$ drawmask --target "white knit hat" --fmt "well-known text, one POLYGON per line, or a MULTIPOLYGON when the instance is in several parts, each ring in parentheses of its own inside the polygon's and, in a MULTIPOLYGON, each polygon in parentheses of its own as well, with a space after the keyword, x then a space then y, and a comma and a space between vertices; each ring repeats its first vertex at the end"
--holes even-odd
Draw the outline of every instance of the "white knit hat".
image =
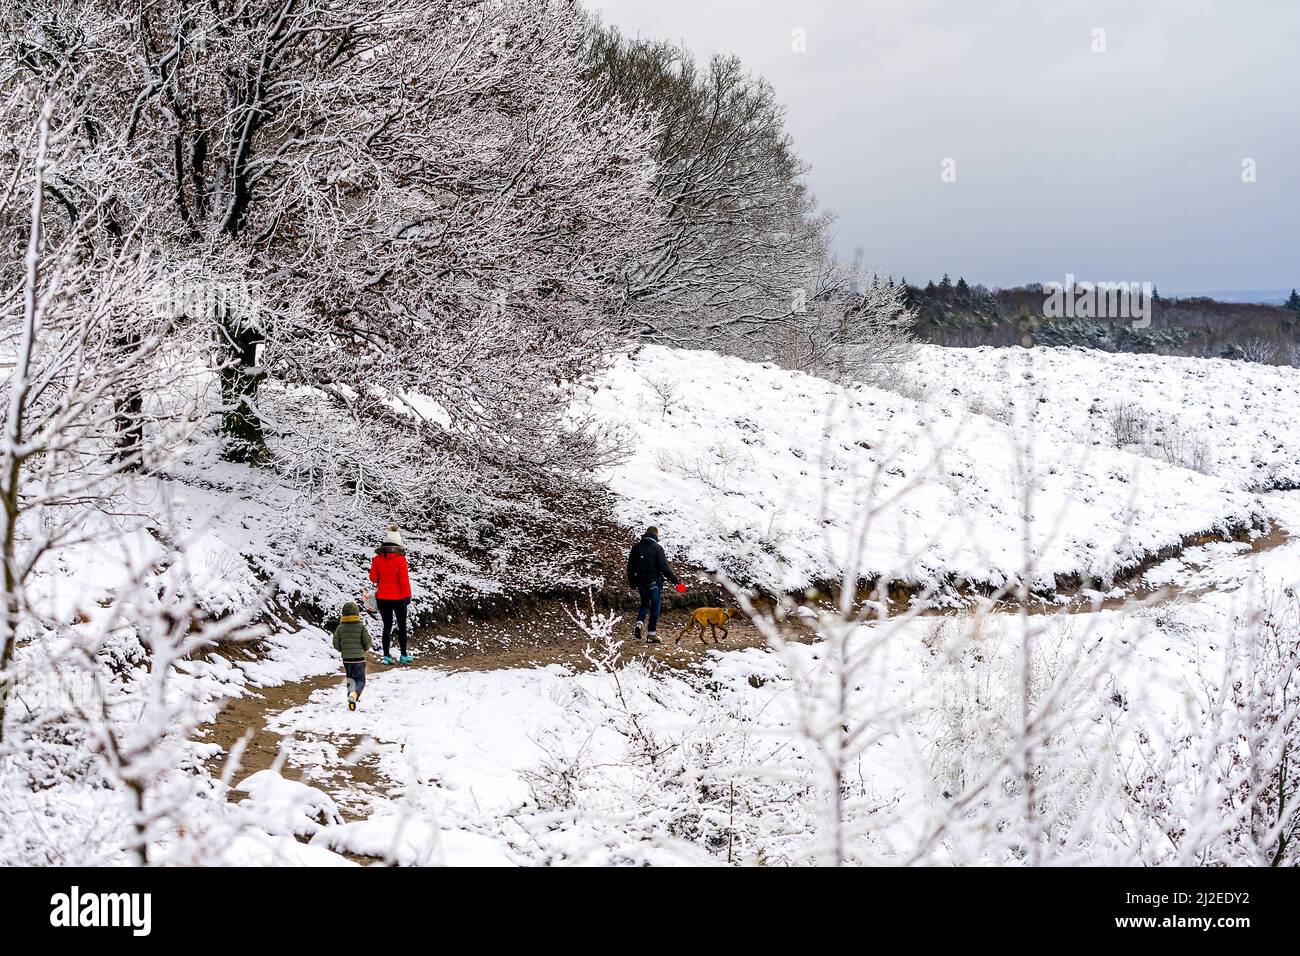
POLYGON ((399 547, 404 547, 403 541, 397 524, 390 524, 382 543, 395 545, 399 547))

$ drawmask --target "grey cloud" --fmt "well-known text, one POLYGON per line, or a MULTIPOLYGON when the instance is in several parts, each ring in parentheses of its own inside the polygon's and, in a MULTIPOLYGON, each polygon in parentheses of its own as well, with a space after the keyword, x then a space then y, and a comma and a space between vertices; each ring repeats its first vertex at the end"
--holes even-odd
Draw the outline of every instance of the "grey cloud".
POLYGON ((1300 284, 1300 92, 1295 52, 1300 39, 1300 5, 1290 0, 1144 0, 1140 3, 1092 0, 915 0, 809 3, 780 0, 589 0, 588 5, 626 31, 682 40, 699 55, 730 50, 771 81, 789 108, 789 124, 801 153, 813 166, 810 184, 824 205, 837 212, 839 247, 846 256, 860 244, 872 265, 919 280, 950 272, 995 285, 1062 278, 1070 271, 1083 278, 1153 281, 1166 290, 1275 288, 1300 284), (939 165, 946 156, 957 161, 957 183, 942 184, 939 165), (1258 164, 1255 184, 1241 182, 1241 162, 1249 156, 1258 164), (790 38, 797 27, 807 32, 807 53, 793 53, 790 38), (1105 29, 1106 53, 1092 53, 1093 29, 1105 29))

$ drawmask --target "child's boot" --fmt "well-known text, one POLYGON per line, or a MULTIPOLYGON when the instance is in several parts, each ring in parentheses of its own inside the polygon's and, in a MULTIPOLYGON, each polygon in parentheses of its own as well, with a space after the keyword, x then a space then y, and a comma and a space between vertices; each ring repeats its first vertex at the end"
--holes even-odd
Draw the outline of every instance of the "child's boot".
POLYGON ((349 691, 348 696, 348 709, 355 712, 359 698, 357 691, 349 691))

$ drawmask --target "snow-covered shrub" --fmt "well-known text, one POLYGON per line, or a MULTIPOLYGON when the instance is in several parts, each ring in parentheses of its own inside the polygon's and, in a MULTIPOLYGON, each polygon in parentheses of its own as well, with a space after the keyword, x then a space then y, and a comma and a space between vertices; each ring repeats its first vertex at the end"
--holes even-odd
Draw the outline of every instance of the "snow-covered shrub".
POLYGON ((34 792, 55 788, 70 781, 90 790, 106 788, 111 786, 105 767, 90 745, 86 728, 65 717, 61 718, 46 712, 36 719, 17 719, 9 732, 22 738, 25 745, 14 753, 13 769, 25 777, 26 787, 34 792))
MULTIPOLYGON (((907 366, 903 365, 892 369, 889 373, 881 375, 872 384, 918 403, 925 403, 932 400, 937 389, 936 385, 914 374, 907 366)), ((971 407, 972 412, 979 414, 989 414, 988 409, 971 407)))
POLYGON ((1110 429, 1113 440, 1117 447, 1140 446, 1146 442, 1152 426, 1149 413, 1141 407, 1131 402, 1119 402, 1109 407, 1106 413, 1106 421, 1110 429))
POLYGON ((1256 595, 1260 606, 1243 614, 1224 642, 1221 668, 1204 670, 1187 732, 1174 735, 1166 749, 1157 749, 1154 728, 1138 727, 1137 744, 1146 759, 1132 785, 1135 814, 1154 860, 1185 865, 1293 865, 1300 857, 1300 692, 1300 604, 1294 594, 1256 595))
POLYGON ((942 796, 948 800, 963 792, 975 782, 979 768, 989 755, 999 752, 999 743, 1007 732, 1006 687, 994 683, 1004 675, 1000 648, 992 645, 984 633, 983 621, 977 616, 970 619, 945 619, 933 627, 925 642, 932 656, 931 668, 936 690, 935 729, 932 736, 931 768, 942 796))
POLYGON ((680 450, 664 450, 656 454, 656 463, 663 472, 674 474, 700 482, 710 488, 723 493, 730 491, 739 472, 753 466, 753 458, 736 445, 726 441, 717 441, 704 450, 692 453, 680 450))
POLYGON ((1116 447, 1136 450, 1145 455, 1162 460, 1173 466, 1208 474, 1214 474, 1214 457, 1209 442, 1203 435, 1193 431, 1173 419, 1164 419, 1133 403, 1123 402, 1110 406, 1105 417, 1116 447))
POLYGON ((648 378, 646 383, 653 398, 650 405, 662 421, 674 412, 680 402, 677 383, 669 377, 648 378))
POLYGON ((1281 348, 1280 343, 1275 339, 1257 335, 1238 340, 1230 348, 1234 357, 1249 362, 1269 364, 1275 360, 1281 348))
POLYGON ((1214 456, 1209 442, 1201 435, 1181 426, 1176 422, 1171 421, 1160 426, 1158 437, 1151 441, 1155 454, 1172 465, 1209 475, 1214 473, 1214 456))
POLYGON ((934 705, 925 718, 929 763, 939 794, 956 809, 945 825, 948 853, 971 853, 985 861, 1067 862, 1075 852, 1085 859, 1094 821, 1087 812, 1108 795, 1108 742, 1102 728, 1116 706, 1110 686, 1111 674, 1089 658, 1107 659, 1106 669, 1117 661, 1086 637, 1087 627, 1076 626, 1076 616, 1066 615, 1040 623, 1031 620, 948 620, 937 630, 926 679, 935 683, 934 705))
POLYGON ((521 774, 529 786, 530 801, 513 813, 513 820, 530 835, 520 849, 539 843, 559 861, 639 862, 646 860, 728 863, 808 863, 807 836, 815 822, 817 802, 810 766, 797 760, 787 732, 763 717, 761 701, 770 693, 733 674, 722 682, 686 672, 652 673, 636 662, 587 676, 582 703, 568 713, 577 726, 558 727, 535 738, 544 756, 521 774))

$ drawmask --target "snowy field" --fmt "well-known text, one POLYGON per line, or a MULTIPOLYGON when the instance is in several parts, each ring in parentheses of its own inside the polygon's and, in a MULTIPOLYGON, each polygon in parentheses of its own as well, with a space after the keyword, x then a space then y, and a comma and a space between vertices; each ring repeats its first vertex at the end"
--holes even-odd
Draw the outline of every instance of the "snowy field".
POLYGON ((1074 442, 1093 447, 1118 447, 1215 476, 1238 487, 1259 490, 1300 486, 1300 424, 1296 412, 1296 397, 1300 389, 1300 369, 1238 361, 1105 352, 1076 348, 995 349, 986 347, 969 349, 922 346, 906 373, 915 388, 935 402, 972 411, 1032 432, 1052 441, 1074 442))
MULTIPOLYGON (((881 576, 933 587, 960 580, 1000 588, 1026 568, 1025 507, 1032 527, 1028 547, 1034 589, 1052 592, 1063 575, 1105 581, 1189 536, 1258 524, 1262 506, 1227 462, 1219 475, 1207 475, 1088 436, 1082 424, 1073 428, 1074 390, 1058 401, 1032 399, 1035 412, 1051 426, 1023 428, 1014 417, 977 414, 958 396, 977 393, 1001 373, 994 356, 978 361, 959 356, 945 369, 934 352, 955 356, 963 350, 926 350, 913 375, 927 385, 925 400, 876 388, 841 389, 822 379, 708 353, 648 346, 610 371, 590 399, 590 412, 628 437, 632 454, 606 477, 619 500, 618 518, 628 526, 660 525, 669 552, 766 588, 795 589, 855 567, 863 578, 881 576)), ((1243 447, 1264 447, 1281 426, 1280 408, 1271 406, 1256 426, 1245 396, 1233 420, 1243 447)), ((1106 369, 1087 364, 1099 353, 1071 354, 1074 364, 1041 383, 1040 392, 1068 381, 1103 382, 1106 369)), ((1170 392, 1184 369, 1176 363, 1164 381, 1170 392)), ((1227 367, 1220 371, 1216 392, 1230 393, 1227 367)), ((1209 393, 1187 396, 1209 402, 1209 393)))
MULTIPOLYGON (((48 618, 70 623, 59 645, 18 648, 16 721, 50 706, 105 707, 122 753, 148 754, 158 802, 183 809, 184 827, 165 814, 148 836, 152 862, 349 865, 344 853, 398 864, 807 863, 838 853, 826 836, 841 827, 851 862, 1025 863, 1049 826, 1062 863, 1259 862, 1222 807, 1239 785, 1229 693, 1252 663, 1241 650, 1280 621, 1293 630, 1300 545, 1275 534, 1268 549, 1226 540, 1192 548, 1146 572, 1142 584, 1172 589, 1152 605, 1074 615, 948 614, 845 627, 832 620, 801 622, 844 641, 708 654, 694 669, 651 672, 640 665, 575 673, 561 667, 453 673, 427 667, 372 675, 360 713, 349 714, 335 685, 271 719, 307 784, 267 771, 215 781, 202 762, 218 750, 195 733, 227 697, 338 670, 325 633, 292 614, 298 601, 329 607, 350 593, 366 555, 363 538, 324 526, 295 492, 259 485, 248 468, 196 462, 184 481, 141 481, 131 510, 163 516, 162 533, 100 534, 53 554, 32 591, 48 618), (142 646, 117 619, 123 597, 139 587, 192 592, 210 616, 248 613, 268 630, 259 646, 183 657, 166 673, 148 669, 142 646), (1032 627, 1031 705, 1057 721, 1036 758, 1051 822, 1020 820, 1016 766, 1026 627, 1032 627), (359 758, 376 770, 383 786, 365 796, 365 818, 346 820, 333 796, 359 758), (850 765, 829 771, 825 729, 849 725, 858 735, 850 765), (89 653, 115 677, 82 699, 76 664, 89 653), (271 580, 281 589, 273 616, 260 613, 271 580), (1163 835, 1180 825, 1192 835, 1178 846, 1163 835), (828 692, 847 685, 849 697, 828 705, 828 692)), ((1260 485, 1285 483, 1294 446, 1278 399, 1259 404, 1261 382, 1283 371, 1212 362, 1190 378, 1184 361, 1052 350, 985 356, 925 349, 909 374, 928 384, 841 390, 820 379, 712 354, 647 347, 612 371, 579 409, 623 430, 631 455, 606 476, 626 525, 660 524, 671 556, 774 587, 793 588, 840 570, 865 525, 860 571, 937 585, 959 579, 1002 585, 1025 568, 1022 509, 1029 500, 1029 573, 1044 592, 1071 574, 1106 578, 1193 534, 1259 525, 1267 515, 1288 530, 1300 528, 1300 492, 1254 493, 1260 485), (1198 411, 1178 418, 1187 427, 1222 418, 1233 441, 1199 471, 1170 461, 1158 445, 1087 432, 1087 386, 1132 360, 1131 377, 1174 415, 1180 380, 1198 411)), ((119 863, 135 812, 101 769, 87 739, 48 727, 28 759, 4 767, 0 860, 11 863, 119 863), (72 763, 85 767, 70 783, 53 772, 72 763)))
MULTIPOLYGON (((1050 862, 1131 865, 1260 862, 1221 805, 1234 799, 1234 714, 1230 687, 1244 679, 1257 629, 1297 623, 1294 589, 1300 586, 1300 543, 1257 554, 1241 542, 1207 545, 1153 569, 1149 581, 1191 592, 1213 580, 1215 592, 1092 614, 921 617, 860 627, 838 657, 822 644, 711 653, 696 671, 650 674, 640 667, 574 674, 558 667, 478 673, 393 672, 375 680, 359 720, 340 708, 335 690, 318 692, 308 705, 283 714, 282 727, 314 742, 298 755, 325 776, 339 772, 344 750, 317 744, 321 737, 363 734, 394 787, 365 821, 314 827, 310 846, 366 854, 400 864, 808 863, 830 851, 811 834, 825 831, 830 798, 816 720, 833 716, 824 692, 847 663, 859 684, 845 702, 846 723, 871 737, 844 769, 844 828, 853 838, 849 859, 857 863, 1024 864, 1032 827, 1059 846, 1050 862), (1034 756, 1045 817, 1027 822, 1014 773, 1021 717, 1014 692, 1026 626, 1034 638, 1032 714, 1054 721, 1051 738, 1034 756), (1210 728, 1213 743, 1190 747, 1190 727, 1210 728), (1166 839, 1170 825, 1187 831, 1181 842, 1166 839)), ((1286 525, 1300 528, 1300 495, 1273 500, 1286 525)), ((303 790, 302 805, 311 808, 321 795, 303 790)))

